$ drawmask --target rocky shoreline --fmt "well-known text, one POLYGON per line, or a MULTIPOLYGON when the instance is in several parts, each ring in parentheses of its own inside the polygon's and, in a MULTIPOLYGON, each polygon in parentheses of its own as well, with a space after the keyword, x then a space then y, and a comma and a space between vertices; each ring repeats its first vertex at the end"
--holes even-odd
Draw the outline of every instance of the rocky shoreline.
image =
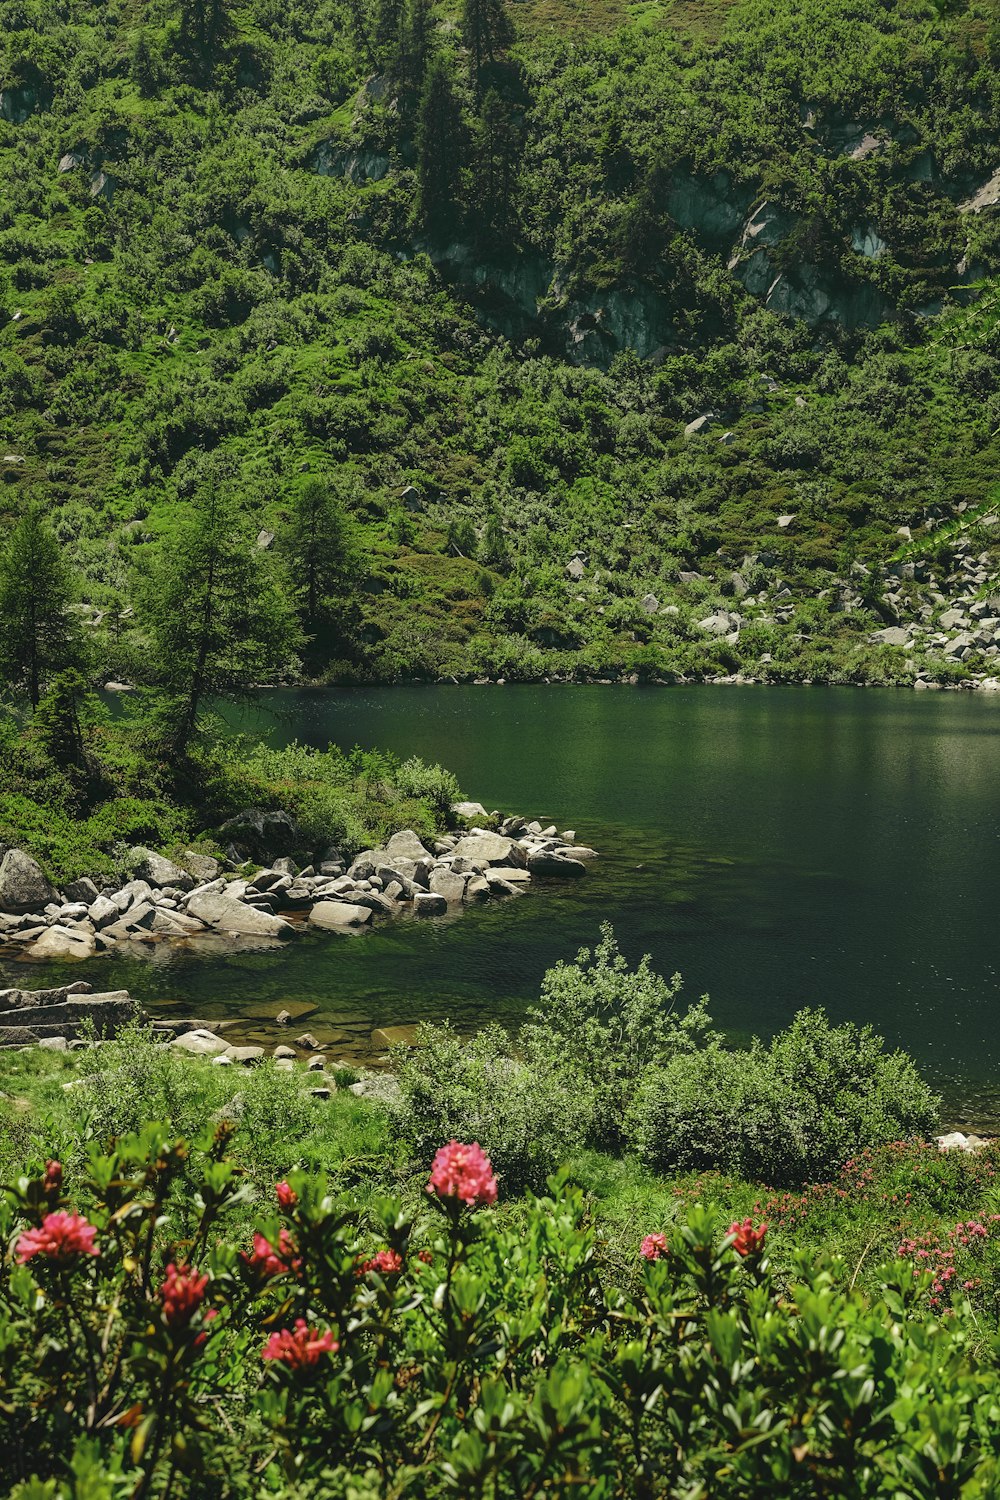
MULTIPOLYGON (((327 849, 319 863, 300 868, 289 855, 278 856, 247 875, 190 850, 179 864, 143 847, 129 851, 132 879, 119 883, 79 878, 57 892, 35 860, 21 849, 7 849, 0 863, 0 942, 26 961, 79 961, 129 944, 194 943, 208 939, 274 943, 293 938, 305 928, 361 933, 379 919, 409 914, 417 917, 440 916, 454 909, 521 894, 534 879, 580 878, 597 851, 576 843, 575 833, 515 816, 487 813, 479 803, 460 803, 453 810, 465 827, 425 842, 412 830, 397 831, 382 847, 361 851, 348 866, 335 849, 327 849)), ((248 815, 255 838, 267 836, 267 822, 288 817, 278 813, 248 815)))

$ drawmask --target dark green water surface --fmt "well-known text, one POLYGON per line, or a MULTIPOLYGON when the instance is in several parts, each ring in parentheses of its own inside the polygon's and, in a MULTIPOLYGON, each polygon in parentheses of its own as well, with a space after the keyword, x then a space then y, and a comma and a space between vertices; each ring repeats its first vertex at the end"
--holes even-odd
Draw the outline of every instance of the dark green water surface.
MULTIPOLYGON (((955 1111, 976 1117, 1000 1094, 997 958, 1000 903, 1000 703, 979 696, 840 689, 551 687, 402 687, 341 693, 271 692, 233 727, 306 743, 376 746, 441 762, 456 771, 466 794, 487 805, 551 819, 602 851, 602 858, 579 883, 540 886, 525 897, 438 920, 384 923, 363 938, 311 934, 272 951, 221 955, 158 947, 149 959, 117 956, 87 964, 87 978, 102 987, 127 986, 152 1009, 172 999, 197 1016, 272 1015, 291 999, 320 1006, 310 1026, 346 1052, 363 1052, 372 1026, 450 1016, 463 1025, 494 1017, 516 1023, 549 964, 596 940, 600 921, 610 919, 630 959, 648 950, 664 972, 682 971, 689 996, 709 991, 716 1021, 734 1032, 769 1034, 805 1004, 823 1004, 833 1018, 870 1022, 892 1042, 904 1045, 947 1093, 955 1111)), ((52 971, 7 964, 19 982, 50 983, 52 971)))

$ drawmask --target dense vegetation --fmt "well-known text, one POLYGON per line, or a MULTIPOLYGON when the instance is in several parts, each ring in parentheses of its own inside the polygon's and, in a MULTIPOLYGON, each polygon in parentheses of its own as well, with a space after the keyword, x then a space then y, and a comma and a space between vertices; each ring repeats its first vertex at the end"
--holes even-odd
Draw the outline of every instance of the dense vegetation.
POLYGON ((993 0, 930 6, 918 0, 587 7, 587 17, 563 0, 465 2, 330 0, 311 6, 195 1, 152 7, 6 0, 0 10, 0 508, 15 516, 37 497, 78 575, 79 614, 96 653, 91 671, 142 681, 165 641, 148 554, 182 534, 188 513, 228 465, 244 530, 288 567, 282 596, 296 605, 260 666, 330 677, 749 674, 779 680, 954 681, 993 670, 978 644, 950 656, 929 637, 905 652, 870 638, 878 627, 939 616, 956 584, 956 548, 980 554, 990 579, 997 441, 997 214, 970 203, 998 165, 1000 32, 993 0), (715 424, 686 439, 684 425, 707 412, 715 424), (976 524, 955 535, 948 523, 971 511, 976 524), (913 531, 916 567, 898 560, 913 531), (741 618, 700 627, 722 608, 741 618))
MULTIPOLYGON (((660 1172, 668 1158, 611 1135, 621 1102, 685 1040, 689 1064, 716 1050, 701 1004, 683 1016, 660 1012, 659 1040, 615 1074, 606 1041, 613 997, 649 1020, 673 993, 647 966, 628 971, 606 937, 601 950, 546 975, 532 1058, 441 1075, 441 1039, 429 1036, 400 1070, 401 1095, 381 1106, 343 1091, 317 1102, 302 1076, 264 1064, 241 1078, 237 1108, 227 1071, 163 1048, 137 1028, 92 1052, 6 1054, 2 1081, 13 1102, 0 1119, 0 1237, 9 1249, 0 1268, 0 1450, 5 1492, 19 1500, 153 1496, 512 1496, 587 1493, 610 1496, 990 1496, 998 1482, 996 1317, 1000 1294, 996 1148, 969 1157, 892 1134, 931 1125, 935 1103, 905 1058, 885 1056, 876 1040, 804 1016, 770 1050, 731 1054, 730 1086, 745 1078, 746 1136, 771 1134, 786 1188, 766 1187, 767 1173, 660 1172), (516 1065, 535 1069, 538 1195, 519 1186, 516 1141, 524 1127, 516 1065), (498 1159, 433 1138, 435 1108, 456 1123, 493 1132, 498 1159), (765 1097, 749 1108, 770 1055, 791 1069, 779 1120, 765 1097), (783 1126, 794 1136, 797 1112, 815 1148, 793 1164, 777 1143, 783 1126), (575 1024, 581 1046, 543 1063, 546 1015, 553 1045, 575 1024), (580 1094, 574 1134, 558 1134, 580 1094), (801 1068, 804 1038, 812 1048, 813 1070, 801 1068)), ((724 1156, 725 1138, 700 1138, 724 1156)))

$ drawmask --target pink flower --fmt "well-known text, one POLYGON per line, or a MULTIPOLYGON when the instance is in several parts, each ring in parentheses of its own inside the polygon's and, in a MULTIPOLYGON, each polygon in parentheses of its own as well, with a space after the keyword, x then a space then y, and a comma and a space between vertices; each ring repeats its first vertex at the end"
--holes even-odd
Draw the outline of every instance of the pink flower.
POLYGON ((667 1254, 667 1240, 665 1234, 661 1232, 655 1232, 646 1235, 641 1244, 639 1253, 641 1257, 651 1262, 655 1262, 667 1254))
POLYGON ((402 1258, 399 1253, 391 1249, 383 1249, 361 1264, 357 1271, 360 1276, 374 1270, 383 1276, 397 1274, 402 1270, 403 1264, 402 1258))
POLYGON ((453 1140, 436 1152, 426 1190, 443 1200, 456 1199, 470 1207, 496 1203, 497 1185, 490 1160, 478 1143, 463 1144, 453 1140))
POLYGON ((177 1266, 172 1262, 167 1265, 165 1278, 160 1291, 164 1320, 172 1328, 183 1328, 189 1324, 194 1314, 203 1303, 208 1280, 207 1275, 200 1274, 186 1265, 177 1266))
POLYGON ((305 1370, 315 1367, 324 1353, 335 1353, 340 1347, 330 1330, 321 1332, 300 1318, 295 1323, 294 1330, 284 1329, 271 1334, 261 1353, 262 1360, 282 1363, 295 1370, 305 1370))
POLYGON ((94 1243, 96 1228, 83 1217, 62 1211, 46 1214, 40 1227, 25 1231, 18 1240, 15 1253, 19 1263, 24 1264, 37 1254, 59 1264, 68 1264, 79 1255, 99 1255, 94 1243))
POLYGON ((277 1183, 275 1191, 278 1203, 281 1208, 286 1210, 290 1209, 296 1205, 298 1201, 298 1196, 290 1186, 287 1181, 283 1180, 277 1183))
POLYGON ((297 1256, 295 1243, 285 1228, 280 1228, 277 1246, 272 1245, 262 1233, 255 1232, 253 1236, 253 1248, 251 1254, 243 1254, 242 1258, 249 1269, 263 1278, 269 1278, 288 1272, 296 1273, 301 1267, 301 1258, 297 1256))
POLYGON ((763 1222, 757 1229, 753 1228, 751 1219, 747 1218, 742 1223, 736 1222, 730 1225, 729 1234, 734 1237, 733 1248, 740 1257, 758 1256, 764 1247, 768 1225, 763 1222))
POLYGON ((44 1178, 44 1186, 47 1194, 59 1195, 62 1187, 63 1171, 61 1163, 57 1160, 47 1160, 44 1178))

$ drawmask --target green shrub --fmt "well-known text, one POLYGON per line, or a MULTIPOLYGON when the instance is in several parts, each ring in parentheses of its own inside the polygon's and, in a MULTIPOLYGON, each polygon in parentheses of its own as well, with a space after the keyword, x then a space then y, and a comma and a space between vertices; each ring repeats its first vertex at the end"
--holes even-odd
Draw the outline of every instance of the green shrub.
POLYGON ((416 1156, 423 1159, 439 1143, 450 1138, 475 1139, 490 1156, 508 1194, 542 1186, 550 1172, 568 1157, 588 1135, 592 1116, 592 1099, 575 1088, 573 1077, 548 1070, 540 1071, 512 1054, 509 1035, 496 1024, 487 1026, 468 1039, 460 1037, 449 1025, 421 1025, 413 1049, 397 1054, 397 1072, 402 1091, 402 1105, 394 1123, 416 1156))
POLYGON ((904 1053, 888 1053, 870 1028, 830 1025, 822 1011, 804 1011, 766 1048, 756 1041, 748 1052, 728 1052, 713 1040, 705 1051, 649 1067, 628 1110, 625 1130, 630 1146, 659 1171, 720 1169, 782 1186, 828 1177, 861 1148, 928 1133, 937 1122, 939 1102, 904 1053))

